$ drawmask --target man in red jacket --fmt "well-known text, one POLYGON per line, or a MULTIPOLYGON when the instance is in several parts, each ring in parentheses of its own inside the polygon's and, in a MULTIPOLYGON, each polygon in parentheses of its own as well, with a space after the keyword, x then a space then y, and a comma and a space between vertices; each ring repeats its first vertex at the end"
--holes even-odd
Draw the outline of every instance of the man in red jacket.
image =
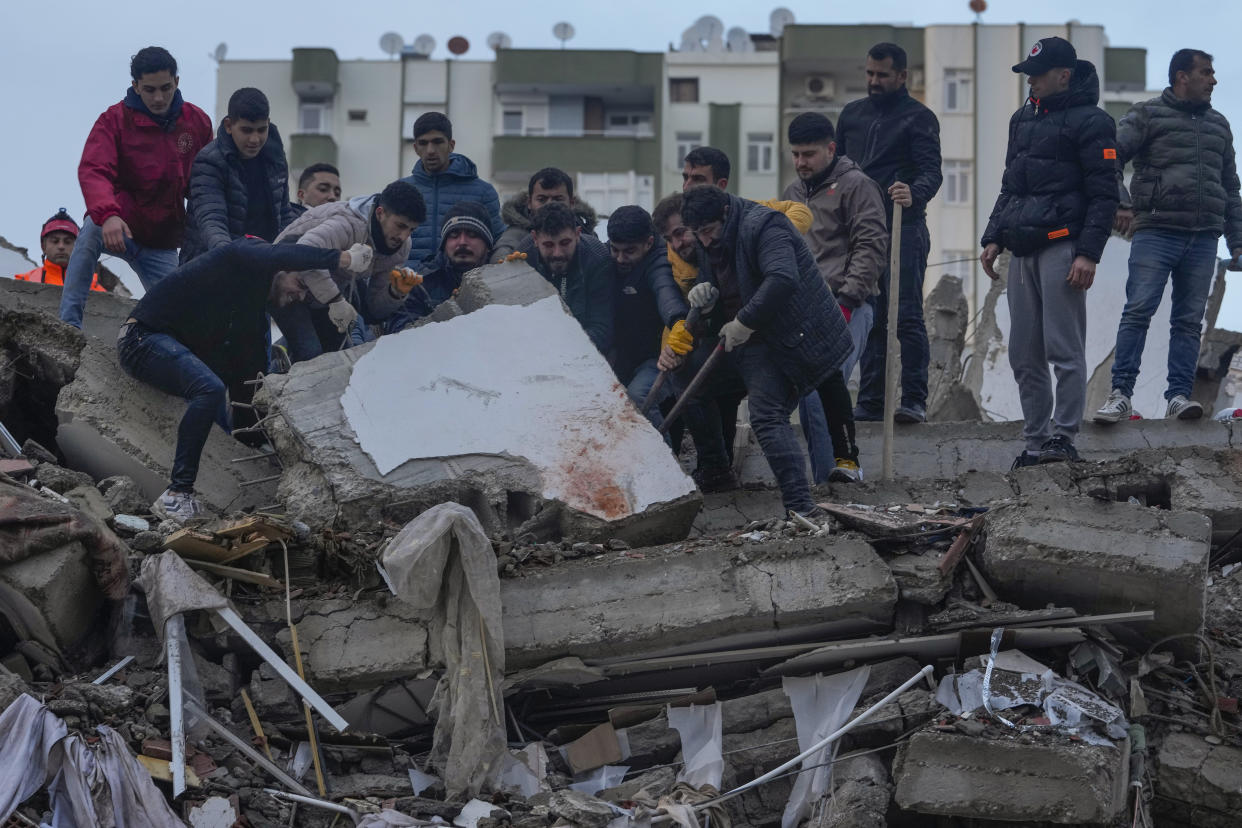
POLYGON ((139 51, 131 60, 132 85, 124 99, 101 114, 86 141, 79 169, 79 180, 88 212, 67 268, 59 313, 61 320, 81 328, 83 310, 97 261, 104 248, 130 264, 147 290, 176 268, 185 219, 185 198, 191 165, 200 149, 212 140, 212 122, 202 110, 184 101, 178 89, 177 62, 167 50, 152 45, 139 51))

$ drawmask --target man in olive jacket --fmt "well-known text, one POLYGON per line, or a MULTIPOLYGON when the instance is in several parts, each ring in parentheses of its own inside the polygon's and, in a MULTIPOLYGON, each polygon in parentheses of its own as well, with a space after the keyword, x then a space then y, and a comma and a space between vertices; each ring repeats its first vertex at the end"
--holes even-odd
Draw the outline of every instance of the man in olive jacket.
POLYGON ((1166 397, 1168 418, 1196 419, 1202 416, 1202 404, 1190 399, 1200 346, 1201 326, 1216 264, 1217 240, 1224 233, 1237 270, 1238 255, 1242 253, 1242 205, 1231 130, 1226 118, 1211 106, 1211 94, 1216 83, 1211 54, 1184 48, 1173 55, 1169 70, 1170 85, 1160 97, 1135 104, 1118 125, 1117 148, 1119 171, 1129 160, 1135 165, 1128 200, 1124 191, 1114 227, 1123 234, 1133 230, 1125 304, 1117 336, 1110 397, 1094 416, 1096 422, 1111 423, 1130 418, 1132 395, 1149 326, 1171 274, 1173 284, 1166 397))

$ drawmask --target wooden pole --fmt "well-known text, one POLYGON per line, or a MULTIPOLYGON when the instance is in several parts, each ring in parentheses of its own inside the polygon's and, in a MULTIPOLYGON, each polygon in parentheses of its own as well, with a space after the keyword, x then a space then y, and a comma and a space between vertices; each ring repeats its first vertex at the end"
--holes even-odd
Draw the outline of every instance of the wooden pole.
POLYGON ((885 390, 883 424, 882 479, 892 479, 894 474, 893 461, 894 420, 901 367, 897 333, 900 283, 902 205, 894 201, 890 249, 890 265, 887 310, 887 335, 885 369, 885 390))

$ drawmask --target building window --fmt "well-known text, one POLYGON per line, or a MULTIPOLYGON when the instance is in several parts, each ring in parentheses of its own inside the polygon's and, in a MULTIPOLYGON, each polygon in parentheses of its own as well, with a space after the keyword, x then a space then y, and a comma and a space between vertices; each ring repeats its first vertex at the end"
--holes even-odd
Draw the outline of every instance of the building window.
POLYGON ((775 153, 774 138, 774 133, 747 133, 747 171, 753 173, 768 173, 773 172, 774 168, 773 162, 775 153))
POLYGON ((502 120, 502 135, 522 135, 523 129, 523 110, 504 110, 502 120))
POLYGON ((699 78, 669 78, 669 98, 671 103, 699 103, 699 78))
POLYGON ((702 145, 703 137, 703 132, 676 132, 676 169, 681 170, 684 166, 686 156, 694 149, 702 145))
POLYGON ((653 134, 651 113, 615 112, 608 114, 604 135, 609 136, 626 136, 649 137, 653 134))
POLYGON ((365 123, 367 119, 367 110, 363 109, 350 109, 348 112, 348 118, 351 123, 365 123))
POLYGON ((327 103, 315 102, 304 102, 299 105, 298 127, 300 133, 309 134, 329 134, 331 130, 331 105, 327 103))
POLYGON ((971 162, 958 160, 944 160, 943 165, 944 186, 943 184, 944 203, 948 205, 966 205, 970 203, 970 192, 971 162))
POLYGON ((972 111, 972 74, 970 70, 960 69, 945 69, 945 112, 966 113, 972 111))

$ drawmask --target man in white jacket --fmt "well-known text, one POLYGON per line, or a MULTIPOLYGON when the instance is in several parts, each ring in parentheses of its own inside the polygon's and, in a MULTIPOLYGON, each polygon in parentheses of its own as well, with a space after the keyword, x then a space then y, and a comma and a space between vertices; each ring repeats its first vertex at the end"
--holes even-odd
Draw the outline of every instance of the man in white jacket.
POLYGON ((305 212, 278 236, 276 243, 293 243, 340 250, 359 242, 374 247, 375 254, 369 271, 356 276, 342 269, 310 271, 302 275, 310 298, 275 311, 273 316, 285 337, 291 362, 312 359, 327 350, 338 350, 359 315, 367 324, 383 322, 399 308, 415 283, 413 272, 405 268, 412 231, 427 218, 423 197, 413 185, 396 180, 378 194, 322 204, 305 212))

